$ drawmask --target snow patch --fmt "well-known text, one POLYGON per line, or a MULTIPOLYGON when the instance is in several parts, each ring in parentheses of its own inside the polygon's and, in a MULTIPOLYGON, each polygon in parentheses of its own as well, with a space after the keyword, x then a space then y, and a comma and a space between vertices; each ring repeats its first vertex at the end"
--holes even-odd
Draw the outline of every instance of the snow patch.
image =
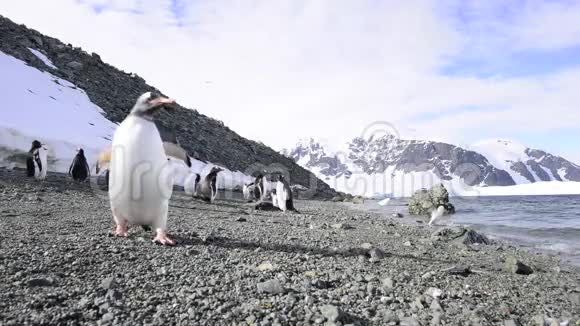
MULTIPOLYGON (((25 167, 25 158, 33 140, 40 140, 48 149, 48 171, 67 173, 77 148, 83 148, 88 161, 93 171, 99 153, 110 144, 117 125, 105 118, 103 110, 92 102, 84 91, 68 81, 29 66, 22 61, 0 52, 0 91, 5 95, 3 104, 0 108, 0 165, 10 168, 25 167)), ((182 161, 170 158, 170 165, 174 173, 174 183, 183 186, 187 177, 193 173, 200 173, 203 178, 215 165, 192 159, 191 169, 182 161)), ((240 172, 225 170, 218 174, 218 184, 221 189, 234 189, 253 179, 240 172)), ((41 53, 33 49, 29 50, 37 56, 41 53)), ((46 57, 39 57, 42 61, 46 57)))
POLYGON ((32 53, 46 65, 51 68, 54 69, 58 69, 46 55, 37 50, 30 48, 27 49, 32 53))

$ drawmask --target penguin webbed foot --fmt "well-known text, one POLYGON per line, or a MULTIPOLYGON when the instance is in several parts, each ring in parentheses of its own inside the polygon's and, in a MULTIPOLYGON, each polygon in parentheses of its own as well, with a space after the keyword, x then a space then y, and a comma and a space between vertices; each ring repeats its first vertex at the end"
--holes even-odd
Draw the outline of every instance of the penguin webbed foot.
POLYGON ((119 237, 128 237, 128 227, 125 225, 116 225, 116 228, 114 232, 114 236, 119 237))
POLYGON ((158 231, 155 237, 152 241, 157 244, 164 245, 173 246, 177 243, 176 242, 168 237, 165 231, 158 231))

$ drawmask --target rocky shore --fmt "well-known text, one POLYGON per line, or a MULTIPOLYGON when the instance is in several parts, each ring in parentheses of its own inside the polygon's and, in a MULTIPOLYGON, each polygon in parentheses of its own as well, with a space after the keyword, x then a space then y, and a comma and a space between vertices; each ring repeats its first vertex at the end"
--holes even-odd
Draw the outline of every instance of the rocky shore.
POLYGON ((22 178, 18 172, 0 170, 0 325, 317 325, 580 325, 580 272, 573 267, 560 264, 558 258, 532 254, 498 243, 485 244, 485 238, 469 230, 432 228, 401 223, 401 219, 352 209, 355 204, 313 201, 297 201, 300 214, 256 211, 251 206, 233 198, 219 200, 213 206, 175 192, 170 204, 169 230, 179 243, 175 248, 151 244, 152 235, 137 227, 132 228, 128 239, 110 237, 113 225, 106 197, 92 190, 89 184, 79 184, 57 175, 49 175, 43 183, 22 178))

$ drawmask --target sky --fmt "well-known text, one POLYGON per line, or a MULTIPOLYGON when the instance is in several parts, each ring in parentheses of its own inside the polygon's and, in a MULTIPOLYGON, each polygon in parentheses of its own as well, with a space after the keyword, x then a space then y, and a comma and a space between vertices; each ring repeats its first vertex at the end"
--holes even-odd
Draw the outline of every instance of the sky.
POLYGON ((534 148, 544 149, 580 163, 580 22, 580 1, 492 0, 483 1, 455 0, 154 0, 1 0, 0 14, 41 32, 100 55, 103 60, 123 70, 136 73, 183 105, 220 120, 244 137, 262 142, 276 149, 290 147, 303 137, 315 137, 338 146, 368 131, 368 127, 384 124, 392 127, 403 137, 439 140, 464 146, 488 139, 513 139, 534 148))

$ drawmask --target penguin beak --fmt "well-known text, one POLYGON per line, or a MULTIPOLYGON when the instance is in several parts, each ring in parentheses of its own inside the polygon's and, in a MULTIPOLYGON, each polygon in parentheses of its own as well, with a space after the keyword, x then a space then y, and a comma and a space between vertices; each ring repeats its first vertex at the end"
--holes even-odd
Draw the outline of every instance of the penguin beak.
POLYGON ((153 99, 150 103, 152 107, 158 107, 168 105, 172 105, 176 103, 176 101, 175 100, 162 97, 158 97, 160 98, 153 99))

